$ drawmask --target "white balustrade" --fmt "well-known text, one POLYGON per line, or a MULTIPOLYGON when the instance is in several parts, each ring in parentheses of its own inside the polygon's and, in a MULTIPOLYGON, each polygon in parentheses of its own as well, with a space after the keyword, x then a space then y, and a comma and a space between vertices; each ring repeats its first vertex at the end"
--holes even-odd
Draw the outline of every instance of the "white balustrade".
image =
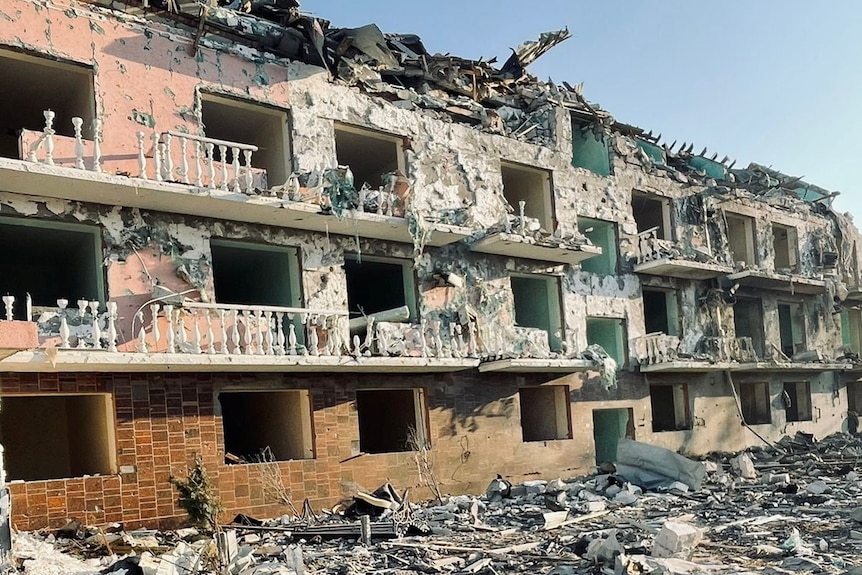
POLYGON ((640 365, 650 365, 672 361, 676 359, 680 343, 679 337, 670 335, 663 333, 651 333, 640 337, 634 338, 634 349, 640 365))
MULTIPOLYGON (((213 189, 250 194, 254 192, 254 175, 252 165, 252 154, 258 150, 257 146, 222 140, 175 131, 168 131, 153 134, 154 178, 158 181, 169 181, 213 189), (178 150, 172 141, 177 137, 180 143, 178 150), (175 156, 178 156, 178 167, 175 169, 175 156), (218 149, 218 159, 216 159, 216 149, 218 149)), ((139 160, 142 178, 146 178, 148 174, 145 160, 139 160)), ((139 139, 139 158, 143 148, 143 141, 139 139)))

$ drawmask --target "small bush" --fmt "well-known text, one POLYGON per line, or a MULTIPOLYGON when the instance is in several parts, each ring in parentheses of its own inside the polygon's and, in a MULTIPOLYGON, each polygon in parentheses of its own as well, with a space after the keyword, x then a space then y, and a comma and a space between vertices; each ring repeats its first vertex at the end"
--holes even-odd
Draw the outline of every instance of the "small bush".
POLYGON ((189 471, 186 479, 181 479, 171 476, 168 481, 177 489, 179 496, 177 504, 186 511, 192 523, 210 533, 217 531, 219 515, 224 509, 217 495, 217 491, 204 466, 201 458, 198 454, 195 458, 195 464, 189 471))

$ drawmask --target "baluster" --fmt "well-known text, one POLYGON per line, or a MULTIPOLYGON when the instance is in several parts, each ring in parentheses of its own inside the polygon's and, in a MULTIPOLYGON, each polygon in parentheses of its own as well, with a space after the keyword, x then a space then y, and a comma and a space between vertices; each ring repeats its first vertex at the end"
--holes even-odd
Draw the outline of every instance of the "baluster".
POLYGON ((178 353, 187 353, 189 349, 188 342, 188 335, 186 325, 185 326, 186 318, 190 315, 188 311, 182 308, 177 308, 175 312, 177 317, 176 328, 177 332, 177 336, 178 353))
POLYGON ((15 297, 10 295, 7 295, 2 297, 3 302, 5 306, 6 321, 13 321, 13 308, 15 297))
POLYGON ((228 337, 226 321, 227 310, 219 309, 218 312, 220 327, 221 346, 220 348, 221 354, 226 355, 230 353, 228 345, 229 342, 228 337))
POLYGON ((203 149, 201 141, 196 140, 194 141, 195 153, 195 165, 196 169, 195 174, 195 186, 200 187, 202 186, 202 171, 201 158, 203 149))
POLYGON ((160 307, 160 303, 154 303, 150 305, 152 326, 152 332, 154 343, 154 347, 158 349, 159 345, 161 336, 159 325, 158 315, 160 307))
POLYGON ((108 336, 107 349, 110 352, 116 352, 118 349, 116 344, 117 340, 116 320, 117 318, 117 303, 108 301, 106 305, 107 311, 107 338, 108 336))
POLYGON ((358 206, 357 211, 361 213, 365 213, 365 203, 366 205, 368 191, 364 183, 359 191, 358 202, 358 206))
POLYGON ((250 195, 253 191, 253 177, 251 160, 252 158, 252 150, 247 149, 243 151, 244 155, 245 165, 245 192, 250 195))
POLYGON ((220 152, 221 170, 221 181, 218 189, 227 190, 228 188, 227 183, 228 179, 227 158, 227 145, 219 145, 218 147, 220 152))
POLYGON ((214 151, 214 144, 211 142, 205 142, 206 149, 209 181, 208 182, 207 187, 211 188, 216 188, 215 181, 214 151))
POLYGON ((424 320, 420 323, 419 328, 420 342, 422 357, 428 357, 428 346, 425 333, 427 324, 424 320))
POLYGON ((285 337, 283 329, 284 327, 284 312, 278 311, 275 314, 275 330, 274 353, 277 355, 285 355, 285 337))
POLYGON ((319 340, 317 328, 317 316, 309 314, 307 325, 307 336, 308 342, 307 346, 311 355, 314 356, 319 356, 319 340))
POLYGON ((264 314, 263 310, 257 310, 255 323, 256 331, 256 346, 257 354, 262 355, 266 354, 265 344, 266 332, 269 328, 269 325, 264 323, 264 314))
MULTIPOLYGON (((83 319, 86 313, 89 304, 88 300, 84 299, 78 299, 77 302, 79 313, 79 318, 81 323, 83 323, 83 319)), ((78 336, 77 348, 82 349, 86 348, 84 337, 78 336)))
POLYGON ((139 178, 144 179, 148 179, 147 172, 147 164, 144 146, 145 134, 141 130, 136 133, 138 144, 138 156, 139 178))
POLYGON ((242 310, 241 314, 242 316, 244 326, 243 341, 243 348, 242 352, 246 354, 252 354, 253 352, 251 346, 252 341, 251 332, 251 327, 249 324, 249 320, 248 318, 249 314, 248 310, 242 310))
POLYGON ((266 330, 264 340, 264 353, 267 355, 273 355, 276 353, 274 348, 275 342, 274 326, 275 324, 273 314, 273 312, 266 310, 268 311, 264 311, 265 323, 266 330))
POLYGON ((101 331, 98 318, 98 313, 99 301, 90 301, 89 304, 92 316, 92 327, 93 349, 101 349, 101 331))
POLYGON ((288 355, 292 356, 297 355, 298 351, 297 346, 298 341, 296 333, 295 325, 291 314, 288 326, 288 355))
POLYGON ((70 329, 66 317, 65 311, 68 304, 68 299, 58 299, 57 304, 60 310, 59 314, 61 323, 59 332, 61 340, 60 347, 63 348, 69 348, 70 344, 69 340, 70 336, 70 329))
POLYGON ((152 136, 153 146, 155 180, 160 182, 163 181, 162 172, 161 161, 160 134, 155 132, 152 136))
POLYGON ((199 315, 198 310, 192 309, 188 311, 190 318, 193 323, 192 336, 192 353, 198 354, 202 353, 201 340, 202 336, 199 324, 199 315))
POLYGON ((47 110, 43 112, 45 120, 45 127, 44 131, 45 139, 45 146, 46 156, 45 163, 49 165, 54 165, 53 153, 54 151, 54 141, 53 137, 55 133, 53 125, 55 114, 52 110, 47 110))
POLYGON ((97 118, 93 120, 94 134, 93 160, 92 171, 99 173, 102 171, 101 166, 101 153, 102 133, 102 120, 97 118))
POLYGON ((82 135, 82 131, 83 119, 80 117, 73 117, 71 121, 74 129, 75 145, 75 167, 78 169, 85 169, 84 156, 84 147, 82 135))
POLYGON ((457 324, 450 324, 450 333, 452 337, 450 341, 450 345, 452 349, 452 356, 456 358, 462 358, 464 355, 464 344, 461 325, 456 323, 457 324))
POLYGON ((163 161, 164 179, 167 181, 173 181, 174 177, 173 173, 174 165, 173 167, 172 149, 171 145, 172 141, 172 137, 170 133, 165 132, 163 135, 163 144, 164 148, 163 157, 163 161))
POLYGON ((455 323, 455 340, 458 345, 458 350, 457 357, 468 357, 466 346, 464 342, 464 329, 460 323, 455 323))
POLYGON ((372 351, 374 336, 374 329, 375 319, 373 315, 367 315, 366 318, 366 333, 364 346, 366 350, 365 355, 372 356, 372 351))
POLYGON ((383 193, 381 188, 378 188, 377 193, 377 206, 376 213, 380 215, 384 214, 383 213, 383 193))
POLYGON ((239 159, 240 149, 236 147, 231 147, 232 159, 232 165, 234 180, 232 191, 235 193, 241 193, 240 178, 240 161, 239 159))
POLYGON ((177 353, 176 347, 174 315, 174 306, 170 305, 164 305, 164 312, 166 319, 166 335, 167 353, 177 353))
POLYGON ((28 291, 25 295, 25 321, 32 321, 33 319, 32 300, 31 296, 28 291))
POLYGON ((475 325, 471 319, 468 324, 467 328, 468 330, 468 334, 469 350, 468 357, 472 357, 474 358, 478 356, 477 342, 476 335, 476 329, 475 325))
POLYGON ((437 357, 444 357, 443 347, 443 343, 441 335, 441 321, 438 319, 431 323, 432 339, 434 343, 434 350, 437 357))
POLYGON ((144 316, 143 311, 138 311, 136 315, 137 320, 139 321, 141 325, 138 336, 138 352, 143 353, 148 353, 148 347, 146 341, 146 331, 144 325, 144 316))
POLYGON ((352 341, 353 349, 353 353, 354 357, 358 359, 361 355, 361 341, 358 334, 353 336, 352 341))
POLYGON ((337 357, 341 356, 344 346, 343 342, 340 318, 339 316, 332 316, 331 330, 330 331, 329 336, 332 343, 332 350, 331 354, 337 357))
MULTIPOLYGON (((306 325, 309 315, 305 313, 300 313, 297 319, 299 327, 297 327, 297 323, 294 319, 294 315, 289 313, 290 322, 294 327, 294 335, 296 336, 297 329, 301 329, 301 327, 306 325)), ((307 341, 305 341, 304 344, 297 344, 297 350, 300 355, 307 356, 308 354, 307 341)))
POLYGON ((242 347, 240 346, 239 329, 239 310, 232 310, 231 313, 231 317, 233 320, 233 325, 231 329, 231 342, 233 346, 232 352, 238 354, 242 354, 242 347))
POLYGON ((186 136, 180 136, 181 148, 181 161, 180 174, 182 183, 186 184, 190 184, 189 174, 189 170, 187 154, 187 142, 188 140, 186 136))
POLYGON ((525 207, 526 201, 522 200, 518 201, 519 207, 519 231, 522 236, 526 235, 526 230, 525 207))
POLYGON ((207 334, 208 348, 207 353, 211 355, 216 354, 214 339, 214 334, 212 318, 212 313, 208 312, 204 312, 206 321, 207 329, 207 334))

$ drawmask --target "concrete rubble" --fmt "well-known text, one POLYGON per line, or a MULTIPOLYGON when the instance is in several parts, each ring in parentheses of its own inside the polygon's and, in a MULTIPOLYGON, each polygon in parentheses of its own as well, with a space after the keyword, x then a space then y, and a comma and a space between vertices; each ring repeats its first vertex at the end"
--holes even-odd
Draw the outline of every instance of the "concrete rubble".
POLYGON ((540 573, 558 575, 581 573, 634 574, 755 573, 813 573, 856 574, 862 567, 862 438, 838 433, 818 441, 800 432, 764 449, 753 448, 735 456, 715 454, 702 462, 687 461, 705 471, 699 490, 679 482, 646 491, 614 472, 512 485, 502 475, 490 481, 487 496, 445 496, 440 500, 413 505, 390 484, 370 493, 358 492, 352 500, 303 519, 289 516, 263 521, 240 515, 212 539, 191 528, 160 532, 149 530, 123 531, 120 524, 104 529, 84 526, 74 521, 59 531, 18 534, 13 553, 23 573, 178 575, 188 573, 219 573, 243 575, 323 573, 342 574, 377 573, 540 573), (755 477, 739 475, 740 461, 758 471, 755 477))

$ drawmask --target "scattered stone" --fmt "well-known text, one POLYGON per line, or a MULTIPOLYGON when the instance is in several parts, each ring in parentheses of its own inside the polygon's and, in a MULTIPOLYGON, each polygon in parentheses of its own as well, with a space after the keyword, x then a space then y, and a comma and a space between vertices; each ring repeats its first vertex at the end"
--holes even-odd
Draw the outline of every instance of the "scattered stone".
POLYGON ((652 555, 656 557, 679 557, 686 558, 690 557, 694 548, 700 541, 703 535, 700 529, 688 524, 680 522, 669 521, 664 524, 653 542, 653 546, 652 555))

